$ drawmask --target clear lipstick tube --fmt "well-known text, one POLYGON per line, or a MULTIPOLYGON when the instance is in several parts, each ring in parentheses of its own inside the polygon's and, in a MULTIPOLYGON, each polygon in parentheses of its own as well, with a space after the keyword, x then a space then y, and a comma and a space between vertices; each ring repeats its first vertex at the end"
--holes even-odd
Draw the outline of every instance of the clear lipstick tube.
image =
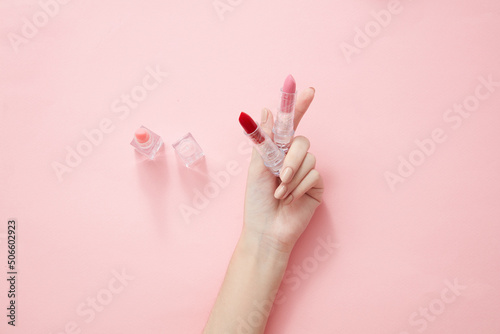
POLYGON ((296 93, 285 93, 281 88, 281 104, 278 110, 273 129, 274 137, 274 141, 279 148, 283 150, 285 154, 287 153, 294 135, 294 115, 295 109, 296 93))
POLYGON ((279 176, 281 170, 283 166, 283 162, 285 157, 285 153, 277 146, 265 132, 261 130, 260 126, 257 126, 256 130, 249 134, 244 132, 246 136, 247 136, 251 139, 264 162, 264 164, 275 176, 279 176))

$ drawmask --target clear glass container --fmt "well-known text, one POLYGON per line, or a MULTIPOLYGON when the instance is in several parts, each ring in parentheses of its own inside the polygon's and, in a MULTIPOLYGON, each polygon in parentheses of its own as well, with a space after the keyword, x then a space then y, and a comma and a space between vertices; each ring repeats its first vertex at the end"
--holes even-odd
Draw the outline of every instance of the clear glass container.
POLYGON ((163 141, 161 137, 152 131, 142 125, 134 134, 134 138, 130 144, 140 153, 148 157, 148 159, 153 160, 156 156, 163 143, 163 141))
POLYGON ((174 143, 172 145, 175 150, 180 158, 182 160, 186 167, 191 167, 202 159, 204 155, 203 151, 197 142, 191 134, 192 133, 187 133, 187 134, 174 143))

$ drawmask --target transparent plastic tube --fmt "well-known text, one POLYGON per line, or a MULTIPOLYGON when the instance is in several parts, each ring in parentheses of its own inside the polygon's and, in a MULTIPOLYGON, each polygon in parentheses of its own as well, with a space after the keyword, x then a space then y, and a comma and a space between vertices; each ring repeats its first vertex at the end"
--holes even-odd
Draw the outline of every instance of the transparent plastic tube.
POLYGON ((271 139, 265 132, 261 130, 260 126, 257 126, 256 130, 250 134, 244 133, 251 139, 264 162, 264 164, 274 175, 279 176, 281 170, 283 165, 285 154, 271 139))
POLYGON ((277 113, 276 119, 274 123, 273 131, 274 135, 274 141, 279 148, 283 150, 285 154, 287 153, 294 135, 294 115, 295 109, 296 93, 289 93, 283 92, 283 89, 281 89, 281 102, 280 107, 277 113))

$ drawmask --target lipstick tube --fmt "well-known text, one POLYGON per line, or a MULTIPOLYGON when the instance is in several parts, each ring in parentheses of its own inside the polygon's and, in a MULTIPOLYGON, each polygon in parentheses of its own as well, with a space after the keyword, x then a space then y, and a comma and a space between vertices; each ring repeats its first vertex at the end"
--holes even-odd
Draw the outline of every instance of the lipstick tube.
POLYGON ((259 125, 256 130, 250 134, 245 133, 252 141, 263 160, 264 164, 274 175, 279 176, 281 170, 283 165, 285 154, 271 139, 265 132, 261 130, 259 125))
POLYGON ((258 152, 262 158, 265 166, 276 176, 278 177, 283 166, 283 162, 285 157, 285 154, 257 124, 245 113, 241 113, 240 118, 240 122, 245 130, 244 132, 246 136, 250 138, 258 152))
POLYGON ((287 153, 294 135, 294 117, 296 96, 296 92, 290 93, 286 92, 281 88, 281 104, 277 114, 273 129, 274 137, 274 141, 278 147, 287 153))

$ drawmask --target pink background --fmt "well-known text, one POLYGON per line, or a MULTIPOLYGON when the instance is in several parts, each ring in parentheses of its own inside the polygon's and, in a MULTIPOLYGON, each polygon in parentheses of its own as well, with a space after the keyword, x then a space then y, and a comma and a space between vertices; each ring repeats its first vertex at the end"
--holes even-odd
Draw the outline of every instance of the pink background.
POLYGON ((244 190, 249 150, 236 118, 243 109, 258 119, 262 107, 276 108, 283 79, 291 72, 301 90, 313 85, 317 96, 297 132, 308 137, 326 183, 325 200, 293 252, 280 305, 275 305, 266 333, 377 333, 402 334, 424 333, 487 334, 500 333, 500 224, 500 130, 500 87, 496 87, 466 119, 446 111, 471 98, 482 77, 500 81, 500 3, 496 0, 457 1, 403 0, 387 25, 378 31, 372 13, 387 9, 387 1, 290 1, 234 0, 221 19, 210 0, 128 1, 75 1, 47 8, 54 15, 45 21, 37 0, 3 0, 0 4, 1 39, 0 46, 0 154, 0 261, 3 278, 6 271, 6 227, 8 218, 18 219, 18 315, 16 329, 6 325, 7 289, 5 278, 0 282, 1 333, 79 333, 121 333, 200 333, 208 316, 241 228, 244 190), (156 162, 146 162, 129 146, 134 130, 143 124, 162 136, 167 145, 156 162), (206 152, 206 162, 194 171, 181 166, 170 144, 190 131, 206 152), (148 66, 169 73, 128 115, 111 106, 124 94, 139 93, 148 66), (397 173, 400 156, 423 163, 391 190, 383 173, 397 173), (52 164, 65 164, 67 150, 79 147, 89 154, 59 180, 52 164), (373 29, 368 43, 348 58, 341 51, 342 42, 353 45, 357 27, 373 29), (98 128, 108 118, 112 129, 89 149, 83 132, 98 128), (438 127, 446 140, 431 147, 428 156, 418 153, 416 141, 429 139, 438 127), (10 40, 35 16, 41 28, 15 47, 10 40), (228 165, 239 165, 221 186, 211 185, 210 173, 224 175, 228 165), (318 259, 316 251, 328 238, 336 243, 335 251, 318 259), (88 302, 93 298, 105 303, 91 320, 88 302), (214 197, 194 204, 196 191, 207 191, 214 197), (115 273, 124 272, 129 278, 120 288, 115 273), (196 205, 190 217, 183 216, 180 209, 196 205), (447 281, 460 284, 456 294, 447 288, 447 281))

